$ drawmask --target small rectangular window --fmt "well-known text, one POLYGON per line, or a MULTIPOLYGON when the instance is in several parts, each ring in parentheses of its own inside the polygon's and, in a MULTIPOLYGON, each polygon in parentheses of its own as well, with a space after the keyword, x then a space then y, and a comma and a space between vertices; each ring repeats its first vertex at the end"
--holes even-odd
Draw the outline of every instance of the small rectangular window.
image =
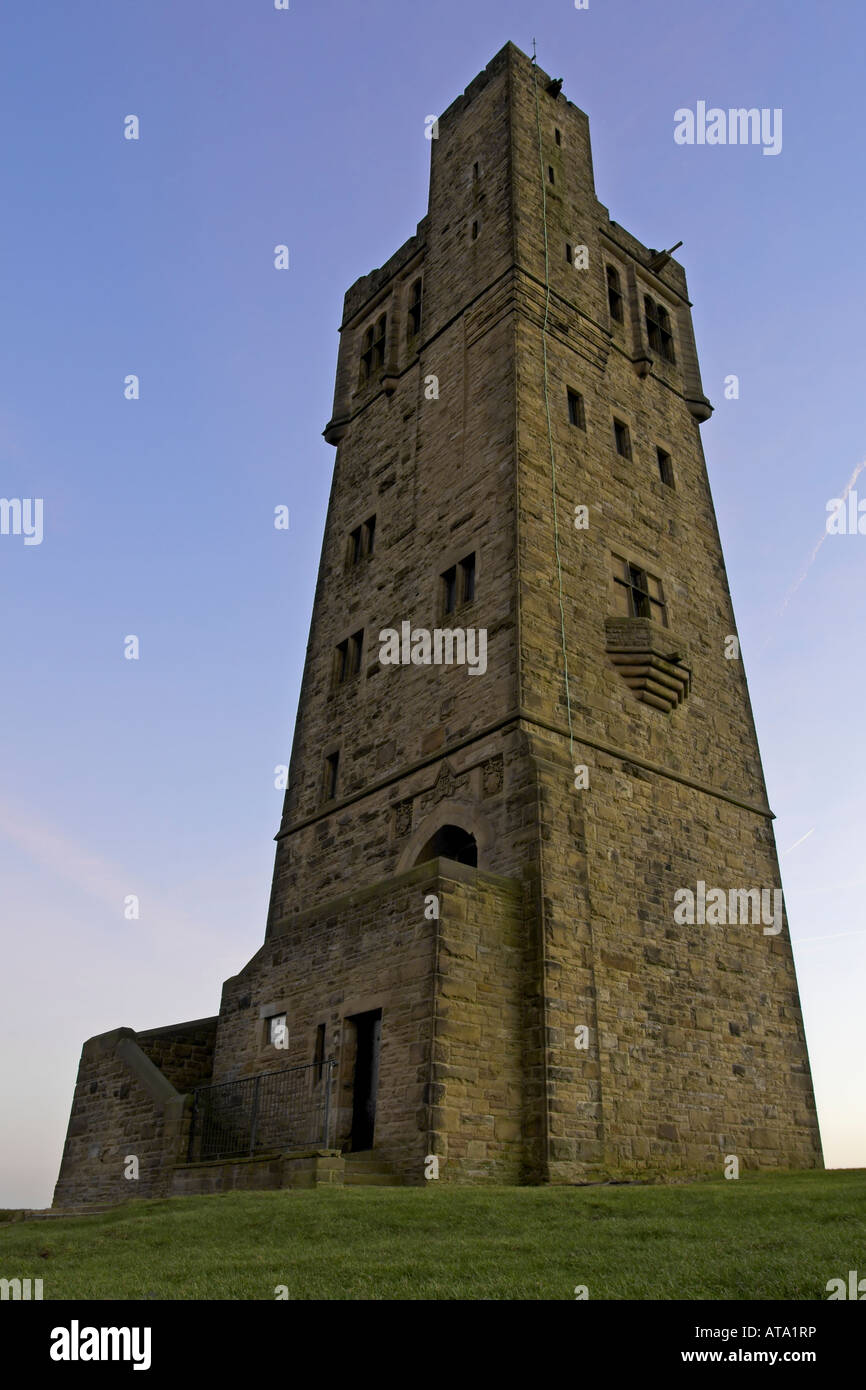
POLYGON ((586 429, 584 403, 583 398, 580 393, 569 388, 567 392, 569 423, 583 430, 586 429))
POLYGON ((565 255, 567 263, 571 264, 573 260, 573 249, 570 243, 566 242, 565 249, 565 255))
POLYGON ((372 380, 384 367, 387 330, 387 316, 382 314, 375 324, 368 327, 363 337, 359 368, 359 388, 372 380))
POLYGON ((475 597, 475 554, 473 553, 460 562, 462 589, 462 602, 467 603, 473 601, 475 597))
POLYGON ((553 185, 555 182, 555 178, 553 166, 548 166, 548 179, 550 184, 553 185))
POLYGON ((629 428, 625 423, 617 419, 613 419, 616 451, 619 455, 630 460, 632 459, 632 453, 629 428))
POLYGON ((473 177, 476 182, 479 178, 479 163, 475 161, 473 168, 473 177))
POLYGON ((474 552, 464 558, 456 565, 449 567, 440 577, 442 600, 442 612, 446 616, 456 611, 459 606, 474 601, 476 594, 476 556, 474 552))
POLYGON ((339 686, 360 672, 364 632, 360 630, 338 644, 335 650, 334 684, 339 686))
POLYGON ((457 573, 456 566, 452 566, 441 575, 443 594, 443 610, 446 615, 455 611, 457 604, 457 573))
POLYGON ((473 240, 477 239, 479 227, 478 220, 473 221, 471 235, 473 240))
POLYGON ((617 556, 613 556, 613 571, 616 612, 623 616, 648 618, 663 626, 668 626, 661 582, 643 570, 617 556))
POLYGON ((338 787, 339 757, 338 751, 327 756, 325 760, 324 783, 324 797, 326 801, 335 799, 338 787))
POLYGON ((287 1025, 287 1016, 284 1012, 267 1018, 267 1036, 268 1044, 284 1050, 288 1042, 287 1025))
POLYGON ((349 535, 347 559, 347 566, 350 568, 358 565, 362 559, 371 555, 374 549, 376 516, 369 518, 361 525, 353 529, 349 535))
POLYGON ((648 296, 645 296, 645 316, 648 339, 651 348, 662 356, 667 362, 675 363, 674 344, 669 314, 666 309, 648 296))
POLYGON ((559 128, 555 128, 555 141, 558 146, 561 145, 561 132, 559 128))
POLYGON ((315 1081, 319 1083, 322 1079, 324 1069, 325 1059, 326 1023, 321 1023, 317 1026, 314 1050, 315 1081))
POLYGON ((674 481, 671 456, 662 447, 657 447, 657 457, 660 477, 663 484, 672 488, 674 487, 674 481))
POLYGON ((337 645, 335 655, 335 661, 334 676, 336 685, 344 682, 347 677, 348 671, 348 661, 349 645, 348 638, 337 645))

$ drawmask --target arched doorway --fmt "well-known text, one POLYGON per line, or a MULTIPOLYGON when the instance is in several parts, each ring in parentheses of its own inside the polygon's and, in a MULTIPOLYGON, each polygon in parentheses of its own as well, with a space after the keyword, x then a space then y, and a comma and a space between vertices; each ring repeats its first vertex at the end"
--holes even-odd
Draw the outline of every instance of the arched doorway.
POLYGON ((438 828, 418 853, 415 862, 419 864, 440 857, 449 859, 469 866, 478 867, 478 851, 475 836, 458 825, 446 824, 438 828))

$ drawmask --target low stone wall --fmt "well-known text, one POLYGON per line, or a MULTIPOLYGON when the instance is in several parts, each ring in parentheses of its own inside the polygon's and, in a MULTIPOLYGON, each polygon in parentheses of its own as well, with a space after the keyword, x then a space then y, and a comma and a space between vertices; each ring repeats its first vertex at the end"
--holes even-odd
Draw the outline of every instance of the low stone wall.
POLYGON ((71 1207, 168 1195, 172 1166, 184 1150, 189 1123, 190 1097, 173 1085, 171 1075, 186 1086, 208 1079, 216 1021, 210 1018, 138 1035, 132 1029, 120 1028, 88 1040, 83 1046, 59 1177, 54 1194, 54 1206, 71 1207), (167 1067, 167 1076, 154 1060, 155 1056, 167 1067))

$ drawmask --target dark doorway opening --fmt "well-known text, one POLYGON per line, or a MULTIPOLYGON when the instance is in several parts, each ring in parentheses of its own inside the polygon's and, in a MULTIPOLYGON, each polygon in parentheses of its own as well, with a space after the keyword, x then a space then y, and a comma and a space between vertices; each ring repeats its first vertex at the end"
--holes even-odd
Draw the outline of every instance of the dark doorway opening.
POLYGON ((376 1010, 363 1014, 354 1016, 351 1020, 355 1027, 356 1041, 353 1093, 352 1124, 350 1145, 352 1153, 373 1148, 381 1036, 382 1010, 376 1010))
POLYGON ((416 863, 422 863, 441 856, 466 865, 477 867, 478 855, 475 837, 469 832, 458 826, 452 825, 444 825, 436 832, 420 851, 416 863))

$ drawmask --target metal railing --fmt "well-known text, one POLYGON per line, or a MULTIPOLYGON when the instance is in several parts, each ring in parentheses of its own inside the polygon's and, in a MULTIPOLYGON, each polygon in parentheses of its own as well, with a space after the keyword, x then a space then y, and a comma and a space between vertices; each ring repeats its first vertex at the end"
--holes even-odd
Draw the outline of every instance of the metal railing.
POLYGON ((235 1081, 201 1087, 195 1089, 187 1161, 247 1156, 264 1151, 294 1149, 328 1145, 330 1098, 334 1059, 261 1074, 235 1081))

